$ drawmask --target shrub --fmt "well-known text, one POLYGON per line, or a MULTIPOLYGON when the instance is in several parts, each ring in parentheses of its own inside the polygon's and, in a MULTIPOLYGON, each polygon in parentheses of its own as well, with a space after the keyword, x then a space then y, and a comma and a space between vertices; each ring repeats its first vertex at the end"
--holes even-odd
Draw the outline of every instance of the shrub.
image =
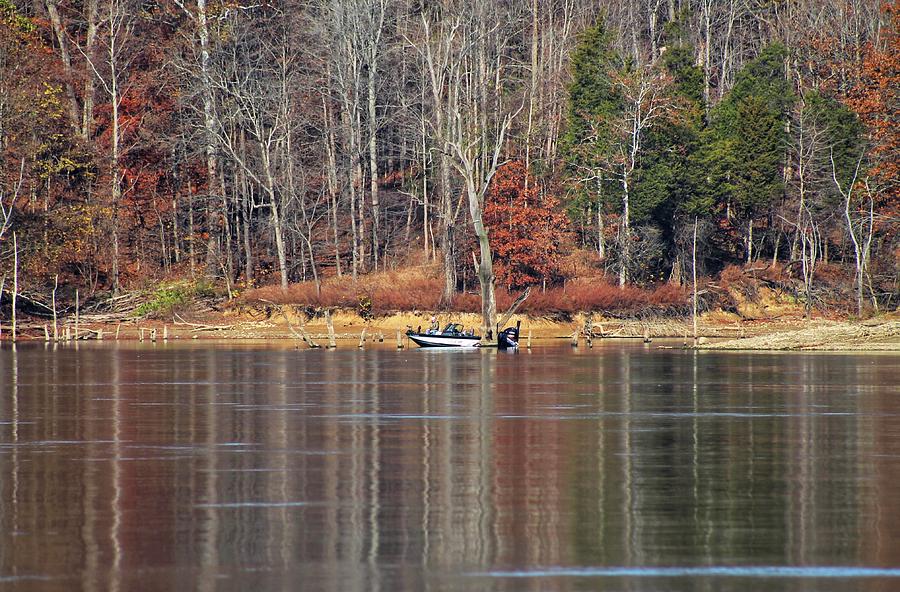
MULTIPOLYGON (((424 269, 393 272, 382 272, 362 277, 355 285, 346 278, 330 278, 323 281, 318 292, 312 283, 293 284, 283 293, 277 285, 246 291, 241 297, 244 302, 266 302, 297 305, 312 308, 342 308, 355 310, 365 317, 388 314, 395 311, 439 310, 444 280, 424 269)), ((687 315, 690 308, 690 295, 688 289, 668 284, 648 289, 630 285, 621 288, 608 282, 605 276, 573 280, 548 289, 533 288, 529 297, 519 308, 519 312, 535 315, 568 315, 583 311, 592 311, 619 316, 687 315)), ((455 293, 450 307, 451 311, 478 313, 481 309, 480 295, 476 292, 455 293)), ((521 293, 498 287, 496 291, 497 311, 504 312, 521 293)))
POLYGON ((178 282, 161 285, 150 294, 150 298, 135 309, 134 315, 138 317, 159 316, 170 315, 177 310, 189 305, 196 300, 202 298, 207 298, 216 296, 213 284, 207 281, 200 281, 196 282, 178 282))

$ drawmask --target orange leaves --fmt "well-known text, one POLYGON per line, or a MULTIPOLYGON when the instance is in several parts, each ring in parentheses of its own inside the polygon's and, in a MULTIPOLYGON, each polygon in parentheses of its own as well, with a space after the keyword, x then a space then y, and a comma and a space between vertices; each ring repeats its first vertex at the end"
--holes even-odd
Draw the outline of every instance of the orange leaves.
POLYGON ((853 109, 868 128, 873 145, 871 152, 875 165, 872 172, 879 182, 881 192, 888 202, 895 205, 900 198, 900 122, 898 115, 900 83, 900 0, 896 0, 883 6, 889 22, 884 35, 886 40, 883 48, 869 44, 865 48, 861 67, 845 102, 853 109))
POLYGON ((551 278, 555 274, 560 254, 559 244, 566 224, 565 217, 554 211, 557 201, 549 196, 542 196, 521 162, 513 161, 499 168, 492 181, 487 198, 484 213, 484 221, 489 230, 491 249, 494 255, 495 273, 500 283, 509 289, 521 288, 551 278))

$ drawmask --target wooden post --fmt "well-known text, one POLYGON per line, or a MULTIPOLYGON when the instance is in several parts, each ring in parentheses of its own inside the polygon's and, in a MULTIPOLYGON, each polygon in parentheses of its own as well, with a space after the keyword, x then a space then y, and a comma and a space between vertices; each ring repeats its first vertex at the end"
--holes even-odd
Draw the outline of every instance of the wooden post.
POLYGON ((50 340, 49 330, 47 324, 45 323, 43 327, 44 331, 45 338, 45 342, 49 342, 50 340))
POLYGON ((65 334, 65 341, 67 342, 71 341, 71 327, 70 325, 66 325, 65 334))
POLYGON ((156 328, 152 328, 150 331, 150 337, 151 341, 155 343, 157 339, 157 332, 156 328))
POLYGON ((164 325, 163 332, 163 339, 164 341, 168 341, 168 329, 167 325, 164 325))
POLYGON ((118 323, 116 329, 115 336, 115 340, 118 340, 119 338, 119 334, 121 326, 121 323, 118 323))
POLYGON ((402 334, 401 330, 398 329, 397 334, 397 349, 399 350, 404 348, 404 345, 402 339, 402 334))
POLYGON ((18 260, 17 237, 17 233, 13 231, 14 253, 14 276, 12 300, 12 340, 15 344, 17 337, 17 317, 16 310, 17 306, 18 284, 18 260))
POLYGON ((585 328, 584 330, 586 338, 586 343, 589 348, 593 348, 593 313, 588 313, 587 317, 585 321, 585 328))
POLYGON ((532 336, 532 332, 530 327, 528 331, 527 342, 527 348, 531 350, 532 336))
POLYGON ((56 293, 58 286, 58 273, 54 278, 54 287, 52 291, 52 304, 53 326, 53 340, 58 343, 59 340, 58 325, 57 320, 56 297, 56 293))
POLYGON ((97 340, 103 340, 103 330, 102 328, 97 331, 97 340))
POLYGON ((578 347, 578 330, 574 330, 571 339, 571 345, 574 349, 578 347))
POLYGON ((645 326, 643 333, 643 339, 644 343, 651 343, 652 340, 651 337, 649 326, 645 326))
POLYGON ((76 287, 76 300, 75 323, 75 339, 78 340, 79 336, 79 330, 80 308, 80 298, 79 291, 76 287))
POLYGON ((335 335, 332 315, 330 310, 326 310, 325 314, 327 330, 328 330, 328 349, 336 349, 336 344, 335 335))
POLYGON ((366 328, 364 327, 360 335, 360 339, 359 343, 358 348, 363 348, 365 343, 366 333, 366 328))
POLYGON ((139 329, 139 341, 142 342, 144 341, 144 329, 145 328, 141 327, 139 329))

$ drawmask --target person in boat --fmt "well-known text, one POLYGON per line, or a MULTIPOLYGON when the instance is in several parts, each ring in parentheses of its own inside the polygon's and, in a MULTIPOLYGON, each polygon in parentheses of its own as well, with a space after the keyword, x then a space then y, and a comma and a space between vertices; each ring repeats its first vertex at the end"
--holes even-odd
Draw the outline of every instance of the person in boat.
POLYGON ((430 326, 426 333, 430 334, 437 334, 439 331, 439 325, 436 316, 432 315, 430 321, 430 326))

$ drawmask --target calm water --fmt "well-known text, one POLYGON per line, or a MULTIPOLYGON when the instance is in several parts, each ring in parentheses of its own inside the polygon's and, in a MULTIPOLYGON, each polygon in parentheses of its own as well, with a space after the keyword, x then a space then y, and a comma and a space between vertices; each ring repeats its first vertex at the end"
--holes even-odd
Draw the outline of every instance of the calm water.
POLYGON ((49 349, 42 345, 0 350, 0 590, 899 590, 900 581, 900 355, 693 353, 617 341, 590 350, 550 346, 520 353, 371 349, 304 352, 282 345, 172 343, 167 345, 107 344, 49 349))

